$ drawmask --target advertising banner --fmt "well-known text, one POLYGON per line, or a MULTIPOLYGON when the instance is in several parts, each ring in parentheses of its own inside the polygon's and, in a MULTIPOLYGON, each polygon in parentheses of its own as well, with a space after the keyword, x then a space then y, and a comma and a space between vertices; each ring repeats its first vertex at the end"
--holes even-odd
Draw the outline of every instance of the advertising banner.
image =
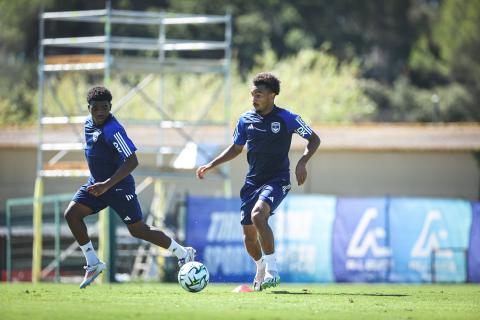
POLYGON ((393 198, 390 203, 389 210, 390 236, 390 243, 394 262, 392 268, 389 280, 395 282, 430 282, 432 278, 432 266, 437 276, 443 281, 458 282, 466 281, 466 260, 464 252, 468 247, 471 222, 471 202, 459 200, 409 198, 393 198), (435 250, 435 261, 431 258, 435 250))
POLYGON ((480 202, 475 202, 477 203, 472 203, 472 211, 473 216, 470 236, 470 242, 468 258, 468 278, 470 282, 480 283, 480 202))
POLYGON ((388 245, 388 232, 386 224, 386 202, 385 198, 338 198, 337 213, 334 224, 333 235, 333 268, 336 282, 382 282, 386 281, 391 261, 391 251, 388 245))
MULTIPOLYGON (((281 276, 282 282, 333 282, 331 256, 331 234, 335 211, 335 198, 324 196, 298 196, 288 196, 269 220, 275 237, 277 263, 281 276)), ((203 262, 209 270, 212 282, 251 282, 255 274, 255 264, 246 252, 243 243, 243 238, 239 212, 240 200, 236 198, 231 199, 199 197, 188 197, 187 226, 187 244, 193 246, 197 249, 197 260, 203 262)))
MULTIPOLYGON (((269 221, 275 237, 276 256, 282 282, 432 282, 462 282, 468 280, 480 283, 480 204, 474 203, 472 220, 472 205, 469 201, 450 199, 395 198, 339 198, 315 195, 291 195, 284 200, 269 221)), ((255 264, 245 250, 239 210, 240 200, 235 198, 188 197, 186 243, 197 248, 197 260, 206 264, 213 282, 241 282, 250 283, 255 273, 255 264)))
POLYGON ((333 282, 331 246, 332 242, 332 231, 335 214, 336 198, 328 196, 308 195, 291 195, 284 200, 270 221, 275 238, 277 263, 281 274, 282 281, 289 282, 333 282))
POLYGON ((243 243, 242 228, 240 222, 240 198, 226 198, 198 197, 192 196, 188 198, 186 241, 187 245, 192 246, 197 250, 196 260, 205 264, 209 270, 211 282, 244 282, 252 280, 255 273, 255 264, 246 252, 243 243))

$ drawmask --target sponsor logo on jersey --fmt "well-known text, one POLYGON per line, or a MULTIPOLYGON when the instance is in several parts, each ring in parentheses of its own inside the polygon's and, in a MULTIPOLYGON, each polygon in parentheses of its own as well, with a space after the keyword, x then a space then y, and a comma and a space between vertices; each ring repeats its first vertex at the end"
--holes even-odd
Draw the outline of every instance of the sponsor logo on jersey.
POLYGON ((117 132, 113 135, 115 140, 113 143, 119 152, 119 153, 123 152, 125 155, 125 157, 129 157, 132 153, 132 152, 125 140, 120 133, 121 132, 117 132))
POLYGON ((118 143, 114 141, 113 144, 119 153, 123 152, 122 151, 118 143))
POLYGON ((254 130, 263 132, 267 132, 267 130, 258 128, 256 127, 252 124, 250 124, 247 128, 247 130, 254 130))
POLYGON ((312 129, 306 125, 304 121, 302 120, 300 116, 297 116, 295 120, 300 126, 294 131, 296 132, 303 137, 307 136, 312 134, 312 129))
POLYGON ((127 194, 126 197, 127 201, 129 201, 134 198, 134 196, 129 194, 127 194))
POLYGON ((280 128, 280 123, 278 122, 272 122, 271 125, 271 129, 273 133, 277 133, 279 132, 281 127, 280 128))

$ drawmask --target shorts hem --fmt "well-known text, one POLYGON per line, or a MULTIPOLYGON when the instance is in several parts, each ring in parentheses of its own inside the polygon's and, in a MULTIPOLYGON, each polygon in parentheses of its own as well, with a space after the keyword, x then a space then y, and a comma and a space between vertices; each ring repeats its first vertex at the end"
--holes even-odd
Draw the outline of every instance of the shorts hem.
POLYGON ((267 203, 270 207, 270 211, 272 214, 273 210, 272 211, 273 206, 274 206, 272 201, 266 197, 262 195, 259 195, 258 200, 261 200, 267 203))
POLYGON ((87 207, 92 210, 92 213, 90 214, 96 214, 100 212, 101 210, 102 209, 98 210, 94 210, 96 209, 94 208, 89 204, 85 202, 80 200, 81 199, 75 199, 75 198, 70 201, 81 204, 87 207))

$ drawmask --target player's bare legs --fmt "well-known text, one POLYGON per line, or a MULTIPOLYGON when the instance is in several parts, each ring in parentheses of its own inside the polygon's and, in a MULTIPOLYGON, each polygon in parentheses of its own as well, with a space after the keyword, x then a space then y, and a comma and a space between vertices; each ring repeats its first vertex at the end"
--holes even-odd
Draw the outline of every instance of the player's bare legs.
POLYGON ((140 239, 145 240, 170 251, 177 256, 179 265, 181 266, 186 263, 194 260, 195 255, 196 251, 190 247, 184 247, 180 245, 173 239, 169 237, 163 232, 157 228, 146 224, 142 220, 132 224, 126 225, 131 235, 135 237, 140 239))
POLYGON ((92 209, 80 203, 75 202, 71 201, 64 214, 66 220, 73 235, 81 247, 91 241, 88 235, 87 228, 83 220, 84 218, 93 213, 92 209))
POLYGON ((170 246, 171 240, 167 235, 160 230, 152 226, 147 225, 142 220, 137 222, 126 226, 127 227, 131 235, 137 238, 145 240, 150 242, 156 245, 166 249, 170 246))
POLYGON ((268 224, 268 220, 270 216, 270 208, 269 204, 259 199, 256 203, 252 211, 251 216, 252 221, 258 233, 261 247, 265 255, 270 255, 274 253, 274 239, 272 230, 268 224))
POLYGON ((262 256, 262 252, 260 244, 256 227, 253 225, 243 225, 244 243, 246 249, 248 253, 255 261, 259 260, 262 256))
POLYGON ((253 287, 255 291, 261 291, 261 284, 263 281, 265 274, 265 264, 264 260, 262 256, 262 251, 258 237, 257 228, 253 225, 243 225, 244 243, 246 249, 248 253, 256 263, 256 273, 255 277, 253 281, 253 287))
POLYGON ((94 281, 97 276, 104 270, 106 269, 106 265, 98 258, 88 235, 88 231, 83 219, 87 216, 93 213, 93 210, 85 205, 72 201, 67 208, 64 214, 66 220, 72 233, 79 244, 83 253, 84 253, 86 259, 87 265, 84 267, 86 271, 84 278, 79 288, 84 288, 94 281))
POLYGON ((268 220, 270 216, 271 209, 268 203, 267 203, 262 200, 258 200, 253 209, 251 215, 252 221, 258 233, 261 247, 264 254, 265 271, 264 278, 261 284, 261 289, 277 286, 280 282, 280 277, 279 277, 274 254, 274 238, 272 230, 268 224, 268 220))

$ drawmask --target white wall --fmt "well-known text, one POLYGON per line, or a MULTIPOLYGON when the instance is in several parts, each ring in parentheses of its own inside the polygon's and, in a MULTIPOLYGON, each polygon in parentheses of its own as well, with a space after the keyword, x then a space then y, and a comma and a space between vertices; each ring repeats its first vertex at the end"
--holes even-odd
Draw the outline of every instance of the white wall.
MULTIPOLYGON (((325 151, 320 150, 308 165, 308 180, 304 186, 297 188, 294 176, 295 163, 301 155, 300 151, 291 152, 292 186, 292 193, 316 193, 346 196, 410 196, 455 197, 478 201, 479 193, 480 175, 478 165, 472 153, 466 152, 369 152, 325 151)), ((0 211, 4 211, 5 200, 14 197, 28 197, 33 195, 35 172, 36 150, 32 148, 3 148, 0 152, 0 211)), ((223 181, 211 175, 204 181, 197 181, 192 170, 190 177, 177 179, 165 179, 167 186, 175 186, 178 191, 187 191, 191 194, 200 195, 223 195, 223 181)), ((64 193, 74 193, 87 178, 48 178, 45 182, 45 194, 64 193)), ((247 167, 245 152, 231 162, 233 194, 237 195, 243 183, 247 167)), ((144 205, 148 205, 152 194, 151 189, 139 196, 144 205)), ((137 185, 143 177, 136 177, 137 185)), ((143 159, 145 163, 149 163, 151 159, 143 159)))

